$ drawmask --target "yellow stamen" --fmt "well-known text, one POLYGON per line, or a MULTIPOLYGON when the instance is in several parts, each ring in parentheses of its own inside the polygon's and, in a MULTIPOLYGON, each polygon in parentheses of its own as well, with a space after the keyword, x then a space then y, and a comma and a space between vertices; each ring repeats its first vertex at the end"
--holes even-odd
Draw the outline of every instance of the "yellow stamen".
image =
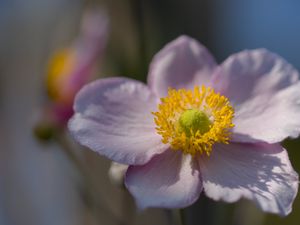
POLYGON ((166 144, 169 143, 174 150, 181 150, 186 154, 194 155, 198 153, 206 153, 208 156, 212 150, 213 143, 223 143, 227 144, 230 138, 230 130, 234 125, 232 121, 234 114, 234 110, 226 97, 214 92, 214 90, 208 87, 202 86, 201 89, 197 86, 193 90, 178 89, 180 90, 169 89, 167 97, 161 98, 161 102, 158 106, 158 112, 153 112, 157 133, 162 136, 162 142, 166 144))
POLYGON ((48 93, 51 98, 55 100, 63 100, 69 97, 64 95, 64 89, 69 78, 70 73, 74 64, 74 55, 71 49, 62 49, 54 54, 52 58, 50 60, 48 67, 47 81, 47 85, 48 93))

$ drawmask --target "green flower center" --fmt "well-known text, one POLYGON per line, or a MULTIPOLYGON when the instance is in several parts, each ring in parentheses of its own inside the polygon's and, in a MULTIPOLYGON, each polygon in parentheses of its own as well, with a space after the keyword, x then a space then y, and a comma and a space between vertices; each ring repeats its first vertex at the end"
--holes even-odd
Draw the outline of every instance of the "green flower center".
POLYGON ((185 154, 190 154, 192 155, 205 153, 208 157, 209 156, 215 143, 219 143, 228 144, 230 139, 231 129, 234 125, 232 122, 234 115, 234 110, 230 104, 229 100, 225 97, 215 92, 212 88, 203 86, 201 87, 195 85, 194 90, 181 89, 177 90, 170 88, 166 97, 161 99, 161 102, 158 106, 158 112, 153 112, 157 133, 162 136, 162 143, 170 145, 172 150, 180 150, 185 154))
POLYGON ((181 114, 178 121, 178 129, 186 134, 187 138, 194 134, 198 133, 203 134, 209 131, 212 123, 209 119, 207 115, 203 112, 199 110, 195 109, 188 109, 181 114))

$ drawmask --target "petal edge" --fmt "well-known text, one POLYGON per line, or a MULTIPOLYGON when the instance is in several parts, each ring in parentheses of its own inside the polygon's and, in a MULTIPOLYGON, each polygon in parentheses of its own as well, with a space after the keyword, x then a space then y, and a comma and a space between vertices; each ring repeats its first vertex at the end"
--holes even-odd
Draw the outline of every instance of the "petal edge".
POLYGON ((291 212, 293 200, 295 199, 298 189, 298 176, 291 166, 286 150, 279 145, 259 144, 261 145, 245 144, 230 144, 216 147, 210 157, 200 159, 200 168, 203 180, 204 191, 207 196, 215 200, 222 200, 228 202, 234 202, 242 198, 246 198, 254 201, 256 205, 264 211, 278 214, 282 216, 286 216, 291 212))
POLYGON ((155 126, 151 112, 155 110, 157 99, 143 83, 125 78, 109 78, 96 81, 84 86, 76 96, 74 106, 75 113, 69 122, 68 126, 73 137, 81 144, 109 158, 114 161, 124 164, 143 164, 150 160, 155 155, 165 151, 167 147, 161 141, 161 137, 155 132, 155 126))

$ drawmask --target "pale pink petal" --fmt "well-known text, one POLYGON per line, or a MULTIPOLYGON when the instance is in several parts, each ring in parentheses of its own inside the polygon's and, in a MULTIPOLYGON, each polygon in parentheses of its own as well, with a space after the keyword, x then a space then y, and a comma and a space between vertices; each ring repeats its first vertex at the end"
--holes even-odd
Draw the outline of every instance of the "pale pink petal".
POLYGON ((253 97, 252 99, 244 103, 236 112, 236 116, 234 120, 235 127, 233 129, 233 140, 240 142, 252 142, 263 141, 271 143, 277 143, 289 136, 295 138, 300 134, 300 83, 298 83, 277 93, 272 96, 265 95, 253 97))
POLYGON ((88 147, 102 155, 104 155, 114 161, 125 164, 143 164, 150 160, 153 155, 163 152, 167 147, 161 143, 161 137, 155 132, 155 126, 151 112, 155 111, 157 99, 143 83, 124 78, 109 78, 99 80, 86 85, 78 94, 75 99, 74 108, 75 113, 69 124, 69 129, 76 140, 83 145, 88 147))
POLYGON ((202 175, 204 190, 207 196, 215 200, 223 200, 227 202, 234 202, 238 200, 242 197, 252 200, 264 211, 282 215, 286 215, 291 212, 293 200, 294 200, 298 189, 298 176, 291 166, 287 153, 280 145, 260 144, 231 144, 227 145, 216 145, 210 156, 202 156, 199 160, 200 170, 202 175))
POLYGON ((251 142, 261 141, 271 143, 276 143, 281 141, 287 137, 297 137, 300 132, 300 82, 298 81, 299 75, 297 71, 288 63, 278 56, 263 49, 247 51, 241 52, 230 57, 221 65, 214 77, 214 87, 216 91, 228 97, 235 109, 234 128, 233 127, 234 137, 234 141, 251 142))
POLYGON ((127 188, 135 198, 139 208, 153 207, 174 208, 182 208, 190 205, 197 200, 202 189, 202 185, 198 168, 196 161, 189 155, 185 155, 180 151, 175 151, 170 149, 165 152, 152 158, 147 164, 140 166, 130 166, 127 172, 125 180, 127 188))
POLYGON ((187 36, 180 36, 180 37, 168 44, 159 52, 155 56, 150 66, 150 69, 148 77, 148 83, 150 87, 158 96, 162 97, 167 95, 168 88, 193 88, 195 84, 201 85, 202 84, 208 84, 211 78, 212 72, 216 66, 216 62, 207 49, 195 40, 187 36))
POLYGON ((86 11, 81 22, 81 31, 79 36, 74 40, 73 44, 70 49, 71 51, 69 58, 69 60, 71 63, 71 68, 68 75, 64 79, 61 83, 61 92, 65 95, 69 95, 72 103, 75 95, 80 89, 83 85, 87 83, 91 79, 93 75, 93 71, 97 63, 101 62, 104 51, 107 41, 109 26, 109 19, 105 12, 98 8, 93 8, 86 11))

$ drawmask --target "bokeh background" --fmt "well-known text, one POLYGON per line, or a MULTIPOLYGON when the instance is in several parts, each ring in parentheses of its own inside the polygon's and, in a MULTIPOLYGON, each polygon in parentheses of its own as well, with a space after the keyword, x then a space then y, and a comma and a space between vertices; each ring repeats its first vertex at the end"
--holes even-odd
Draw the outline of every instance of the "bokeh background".
MULTIPOLYGON (((89 207, 89 200, 81 189, 82 180, 74 164, 55 142, 42 143, 35 138, 32 131, 40 114, 40 109, 47 100, 45 85, 46 68, 50 57, 58 49, 68 45, 78 32, 80 18, 87 7, 102 7, 110 17, 110 27, 108 44, 98 69, 97 76, 126 76, 145 81, 149 63, 154 54, 168 42, 182 34, 190 35, 206 45, 220 63, 229 55, 244 49, 266 48, 279 54, 300 70, 300 1, 294 0, 177 0, 96 0, 92 1, 70 0, 0 0, 0 225, 62 225, 101 224, 105 225, 116 224, 178 224, 177 213, 159 209, 152 209, 141 212, 136 212, 133 201, 127 192, 111 183, 107 174, 110 162, 106 159, 90 151, 80 149, 74 144, 74 149, 86 165, 95 183, 98 194, 97 209, 89 207)), ((211 201, 202 195, 198 202, 184 211, 187 224, 279 225, 284 224, 300 224, 300 195, 294 202, 293 212, 285 218, 263 213, 250 202, 243 200, 234 205, 211 201)), ((296 171, 300 174, 300 140, 287 140, 284 144, 288 149, 291 161, 296 171)))

